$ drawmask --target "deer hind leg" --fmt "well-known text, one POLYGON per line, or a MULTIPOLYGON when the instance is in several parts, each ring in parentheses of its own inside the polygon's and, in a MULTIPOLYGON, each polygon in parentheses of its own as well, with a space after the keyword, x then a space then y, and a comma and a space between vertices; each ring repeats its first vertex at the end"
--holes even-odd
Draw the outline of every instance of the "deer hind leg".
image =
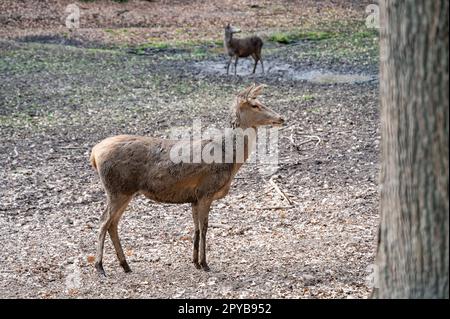
POLYGON ((131 198, 123 195, 115 196, 109 196, 108 194, 107 206, 101 217, 101 222, 98 235, 97 249, 95 267, 100 276, 106 276, 103 266, 102 260, 103 260, 104 243, 106 234, 110 227, 114 217, 118 214, 115 213, 120 210, 123 206, 123 211, 131 198))
POLYGON ((102 263, 103 253, 103 248, 106 231, 109 226, 108 222, 109 212, 109 202, 102 215, 100 218, 100 227, 98 237, 97 249, 95 267, 99 275, 106 276, 102 263))
POLYGON ((205 272, 210 270, 206 260, 206 236, 208 225, 208 220, 211 202, 211 200, 202 200, 197 203, 198 215, 198 223, 200 238, 199 244, 200 248, 199 253, 199 263, 201 267, 205 272))
POLYGON ((235 59, 234 72, 235 77, 237 74, 237 70, 238 56, 236 55, 235 59))
POLYGON ((259 60, 257 55, 255 54, 252 55, 252 56, 254 60, 255 61, 253 70, 252 74, 253 74, 255 73, 258 61, 259 60))
POLYGON ((118 260, 119 260, 120 264, 126 273, 131 272, 131 270, 127 262, 121 245, 120 240, 118 233, 118 226, 119 222, 131 199, 130 197, 124 201, 121 207, 112 214, 112 220, 108 231, 114 246, 118 260))
POLYGON ((193 262, 196 268, 200 270, 201 267, 198 261, 199 254, 199 244, 200 234, 198 216, 198 207, 197 203, 193 204, 192 205, 192 212, 194 224, 194 228, 193 247, 193 262))

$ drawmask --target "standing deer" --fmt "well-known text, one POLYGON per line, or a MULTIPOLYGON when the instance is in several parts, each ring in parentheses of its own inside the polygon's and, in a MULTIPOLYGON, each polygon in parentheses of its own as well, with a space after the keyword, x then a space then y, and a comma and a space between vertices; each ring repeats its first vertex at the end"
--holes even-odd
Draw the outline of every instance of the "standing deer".
POLYGON ((262 62, 261 63, 262 69, 262 73, 264 73, 264 67, 263 62, 261 56, 261 51, 263 44, 263 42, 261 38, 257 36, 248 37, 246 38, 238 39, 233 38, 233 34, 241 32, 241 30, 233 27, 229 23, 225 28, 224 41, 224 45, 226 53, 230 56, 229 60, 227 64, 227 76, 229 73, 229 67, 234 56, 235 58, 235 76, 237 72, 236 70, 237 66, 238 58, 252 56, 255 62, 252 74, 255 73, 258 61, 262 62))
MULTIPOLYGON (((125 272, 131 272, 122 249, 118 234, 118 223, 127 206, 134 195, 141 194, 154 201, 166 203, 191 203, 194 226, 193 253, 193 262, 197 269, 209 270, 206 260, 206 236, 208 225, 208 216, 212 202, 227 195, 233 178, 243 163, 248 157, 256 135, 251 135, 243 139, 244 153, 243 161, 237 161, 235 156, 227 163, 207 163, 203 160, 198 163, 176 163, 171 160, 170 153, 172 148, 180 143, 196 144, 204 147, 207 143, 211 143, 213 139, 186 141, 163 139, 141 136, 120 135, 107 138, 93 147, 90 159, 92 166, 97 172, 106 193, 107 206, 101 217, 99 232, 95 266, 100 275, 106 276, 102 263, 105 235, 109 232, 119 261, 125 272)), ((266 125, 274 125, 281 124, 285 121, 279 115, 262 104, 257 98, 263 86, 252 85, 238 95, 231 109, 231 121, 233 140, 246 129, 266 125)), ((221 150, 224 144, 217 142, 221 150)), ((233 142, 233 152, 237 151, 233 142)))

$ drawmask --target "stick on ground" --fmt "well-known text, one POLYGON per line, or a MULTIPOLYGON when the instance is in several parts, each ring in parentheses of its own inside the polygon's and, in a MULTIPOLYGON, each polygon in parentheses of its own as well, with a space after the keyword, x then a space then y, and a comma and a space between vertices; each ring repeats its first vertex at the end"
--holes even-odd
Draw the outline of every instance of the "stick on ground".
POLYGON ((273 180, 273 175, 269 180, 270 185, 286 200, 289 204, 289 205, 293 206, 294 204, 288 197, 278 186, 273 180))

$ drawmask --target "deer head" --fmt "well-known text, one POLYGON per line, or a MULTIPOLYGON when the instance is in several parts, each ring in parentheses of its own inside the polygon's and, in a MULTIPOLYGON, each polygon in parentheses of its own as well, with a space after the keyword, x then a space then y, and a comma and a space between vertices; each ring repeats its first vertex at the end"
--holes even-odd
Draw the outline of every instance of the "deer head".
POLYGON ((254 84, 237 95, 236 101, 232 108, 232 126, 235 127, 247 128, 251 127, 255 128, 259 126, 270 125, 281 125, 285 120, 278 114, 266 106, 257 99, 265 85, 258 85, 254 84))
POLYGON ((229 35, 231 37, 232 34, 241 32, 241 30, 240 29, 230 25, 229 23, 225 28, 225 34, 228 38, 229 35))

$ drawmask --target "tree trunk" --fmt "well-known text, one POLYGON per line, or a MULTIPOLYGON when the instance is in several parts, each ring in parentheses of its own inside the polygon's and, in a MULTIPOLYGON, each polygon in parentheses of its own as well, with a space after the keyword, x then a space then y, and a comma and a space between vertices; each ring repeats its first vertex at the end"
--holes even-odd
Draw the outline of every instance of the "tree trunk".
POLYGON ((411 0, 385 1, 380 2, 381 60, 380 90, 381 100, 382 148, 380 223, 377 254, 377 279, 373 296, 380 298, 449 298, 449 167, 448 163, 449 123, 449 48, 448 37, 449 23, 449 0, 411 0))

